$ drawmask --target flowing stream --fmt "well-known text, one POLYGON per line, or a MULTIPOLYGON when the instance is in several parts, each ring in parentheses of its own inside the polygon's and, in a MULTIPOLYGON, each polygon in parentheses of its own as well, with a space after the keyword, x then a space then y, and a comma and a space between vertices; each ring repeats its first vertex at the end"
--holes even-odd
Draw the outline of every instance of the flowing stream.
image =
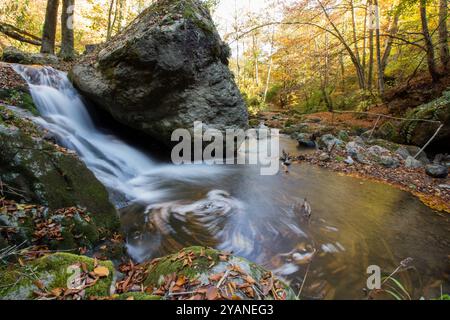
MULTIPOLYGON (((258 166, 242 165, 223 166, 193 165, 176 166, 160 160, 128 143, 115 134, 96 126, 85 104, 64 73, 48 67, 37 68, 15 65, 14 69, 28 82, 35 103, 41 115, 33 119, 57 137, 58 142, 69 149, 73 149, 110 191, 112 201, 119 207, 129 253, 137 262, 173 252, 190 245, 206 245, 231 251, 263 265, 291 282, 296 291, 308 271, 301 297, 308 299, 363 299, 366 285, 368 265, 378 265, 384 274, 389 274, 407 257, 413 257, 413 268, 396 276, 415 298, 424 297, 428 298, 439 297, 441 290, 449 292, 450 258, 449 217, 432 211, 411 195, 387 185, 343 176, 336 173, 302 164, 291 166, 289 174, 281 172, 275 176, 261 176, 258 166), (297 208, 306 197, 312 208, 311 220, 305 220, 297 208)), ((282 136, 280 147, 293 154, 301 153, 294 141, 282 136)))

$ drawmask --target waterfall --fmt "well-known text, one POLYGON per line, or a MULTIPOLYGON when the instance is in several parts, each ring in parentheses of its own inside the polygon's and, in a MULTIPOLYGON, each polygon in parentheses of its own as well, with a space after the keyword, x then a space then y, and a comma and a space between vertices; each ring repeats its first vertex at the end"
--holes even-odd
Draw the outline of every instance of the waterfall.
POLYGON ((13 65, 14 70, 28 83, 33 100, 41 115, 32 119, 53 134, 61 145, 76 152, 86 165, 109 190, 111 195, 121 195, 112 199, 119 206, 118 198, 125 198, 130 201, 140 200, 146 202, 161 200, 171 191, 162 188, 170 179, 191 180, 197 176, 204 177, 217 171, 198 166, 189 170, 169 164, 157 164, 145 153, 127 144, 118 137, 112 134, 96 128, 83 100, 71 83, 65 73, 49 67, 36 67, 20 65, 13 65))

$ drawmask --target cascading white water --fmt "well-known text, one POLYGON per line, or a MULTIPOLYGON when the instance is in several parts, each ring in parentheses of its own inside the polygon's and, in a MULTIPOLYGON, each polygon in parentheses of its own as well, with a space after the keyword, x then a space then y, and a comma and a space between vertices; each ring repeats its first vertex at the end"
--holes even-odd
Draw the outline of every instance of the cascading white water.
POLYGON ((74 88, 64 72, 58 71, 50 67, 34 67, 19 65, 13 65, 14 70, 23 77, 28 84, 34 101, 41 115, 33 120, 55 135, 61 144, 70 149, 75 150, 80 157, 109 190, 125 196, 127 200, 137 200, 148 202, 162 199, 166 192, 160 187, 164 177, 185 180, 190 180, 199 175, 214 174, 215 170, 206 170, 200 166, 196 166, 194 170, 187 170, 171 165, 157 165, 149 156, 124 142, 114 135, 101 131, 95 127, 86 107, 81 97, 74 88))

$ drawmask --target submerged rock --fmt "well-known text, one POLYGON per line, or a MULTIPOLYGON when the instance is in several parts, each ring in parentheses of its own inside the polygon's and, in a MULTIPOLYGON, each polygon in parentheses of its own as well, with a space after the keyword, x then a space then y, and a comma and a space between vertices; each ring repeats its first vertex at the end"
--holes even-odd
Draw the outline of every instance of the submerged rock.
POLYGON ((446 166, 435 164, 431 164, 426 166, 426 173, 430 176, 434 178, 446 178, 448 175, 448 169, 446 166))
POLYGON ((228 67, 229 47, 221 40, 208 11, 203 4, 196 0, 179 1, 171 0, 161 0, 150 6, 128 27, 99 50, 85 57, 73 67, 70 77, 82 93, 113 116, 116 120, 132 128, 143 132, 167 145, 171 145, 171 135, 174 130, 180 128, 193 129, 194 121, 202 121, 206 127, 221 130, 247 128, 248 116, 244 101, 235 83, 234 78, 228 67))

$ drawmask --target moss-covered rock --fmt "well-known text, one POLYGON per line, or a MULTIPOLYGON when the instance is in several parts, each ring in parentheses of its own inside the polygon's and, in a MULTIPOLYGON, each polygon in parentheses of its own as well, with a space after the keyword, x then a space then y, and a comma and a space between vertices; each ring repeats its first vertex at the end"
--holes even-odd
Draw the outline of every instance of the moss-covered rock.
MULTIPOLYGON (((450 141, 450 91, 445 91, 441 97, 426 104, 420 106, 407 113, 407 118, 412 119, 423 119, 440 121, 444 126, 431 144, 428 149, 433 149, 444 152, 448 151, 448 141, 450 141)), ((439 124, 434 124, 427 122, 419 122, 411 120, 406 120, 402 122, 400 132, 403 143, 423 146, 432 136, 438 128, 439 124)))
POLYGON ((19 264, 11 266, 2 266, 0 270, 0 299, 7 300, 19 300, 34 299, 42 297, 62 298, 65 292, 65 299, 70 299, 72 295, 77 294, 81 298, 87 299, 90 297, 105 297, 110 296, 110 290, 114 277, 114 270, 112 262, 108 261, 100 261, 97 265, 107 269, 108 276, 98 276, 94 277, 94 282, 85 281, 87 278, 87 273, 94 271, 96 260, 83 256, 79 256, 67 253, 55 253, 24 264, 19 264), (82 286, 83 290, 71 293, 67 290, 71 279, 75 279, 76 272, 79 272, 81 283, 76 284, 82 286))
POLYGON ((20 199, 30 203, 35 203, 47 206, 51 209, 56 209, 75 206, 82 206, 92 213, 95 225, 99 228, 112 231, 117 230, 119 222, 115 207, 110 203, 108 194, 105 188, 77 156, 43 138, 43 133, 29 121, 16 116, 8 110, 0 110, 0 151, 0 177, 4 183, 20 191, 20 199))
MULTIPOLYGON (((147 275, 144 281, 146 291, 153 294, 162 295, 166 298, 170 298, 170 294, 164 291, 168 284, 168 280, 176 274, 176 279, 172 279, 180 286, 186 285, 185 291, 202 292, 211 288, 224 288, 216 293, 218 298, 226 296, 241 299, 295 299, 295 295, 290 287, 264 268, 243 258, 210 248, 198 247, 188 247, 174 254, 156 260, 149 264, 147 275), (267 284, 272 281, 274 290, 267 290, 267 284), (233 287, 232 293, 228 291, 229 286, 233 287), (274 291, 279 297, 273 296, 274 291)), ((192 295, 197 299, 205 299, 204 295, 192 295)))
POLYGON ((93 221, 92 214, 79 207, 65 208, 54 211, 42 206, 18 204, 12 201, 5 202, 3 199, 3 205, 0 209, 0 226, 7 230, 1 230, 0 237, 10 245, 19 245, 25 242, 29 245, 42 245, 54 250, 75 250, 82 248, 92 249, 100 240, 101 230, 97 227, 93 221))
POLYGON ((0 100, 9 105, 16 106, 28 111, 35 116, 39 115, 39 112, 33 101, 32 97, 26 88, 23 88, 15 88, 14 89, 8 88, 0 88, 0 100))
POLYGON ((99 47, 97 51, 77 61, 69 75, 74 84, 85 97, 92 100, 94 107, 98 107, 111 114, 114 119, 122 124, 147 135, 165 146, 172 147, 171 137, 174 130, 183 128, 192 132, 194 121, 201 121, 205 128, 213 128, 224 133, 228 129, 246 129, 248 125, 248 112, 234 78, 228 67, 230 48, 221 38, 215 27, 211 16, 203 1, 195 0, 161 0, 153 3, 136 18, 133 22, 110 41, 99 47))

